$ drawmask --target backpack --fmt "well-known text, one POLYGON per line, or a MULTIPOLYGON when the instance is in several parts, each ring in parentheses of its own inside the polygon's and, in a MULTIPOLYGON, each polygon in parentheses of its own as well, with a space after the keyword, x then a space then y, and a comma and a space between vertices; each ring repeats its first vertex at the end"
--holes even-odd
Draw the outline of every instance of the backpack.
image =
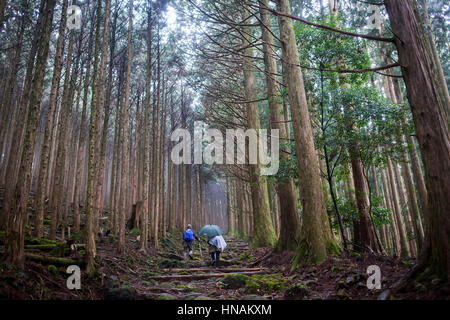
POLYGON ((193 233, 191 229, 187 229, 184 234, 184 240, 187 241, 193 241, 194 237, 193 238, 193 233))

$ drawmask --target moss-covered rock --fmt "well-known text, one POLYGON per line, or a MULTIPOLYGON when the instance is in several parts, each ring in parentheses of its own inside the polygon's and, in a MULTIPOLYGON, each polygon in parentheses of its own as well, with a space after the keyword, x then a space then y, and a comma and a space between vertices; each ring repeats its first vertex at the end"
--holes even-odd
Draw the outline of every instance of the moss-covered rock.
POLYGON ((236 289, 241 288, 246 286, 247 282, 250 278, 249 276, 243 274, 237 273, 230 273, 223 278, 222 282, 222 286, 227 289, 236 289))
POLYGON ((278 292, 282 291, 286 284, 286 280, 279 274, 272 274, 262 275, 258 274, 250 276, 242 274, 237 273, 233 273, 226 276, 222 281, 222 286, 226 289, 232 289, 245 288, 245 292, 252 294, 265 293, 269 293, 278 292))
POLYGON ((48 266, 48 271, 53 274, 56 275, 58 271, 56 266, 51 264, 51 265, 48 266))
POLYGON ((286 284, 286 280, 280 275, 282 274, 268 274, 266 275, 253 275, 251 278, 252 281, 259 283, 261 292, 265 292, 269 293, 274 292, 279 292, 283 290, 286 284))
POLYGON ((311 291, 307 285, 302 283, 294 283, 296 284, 292 285, 286 289, 285 294, 284 293, 285 298, 293 300, 300 300, 309 295, 311 291))

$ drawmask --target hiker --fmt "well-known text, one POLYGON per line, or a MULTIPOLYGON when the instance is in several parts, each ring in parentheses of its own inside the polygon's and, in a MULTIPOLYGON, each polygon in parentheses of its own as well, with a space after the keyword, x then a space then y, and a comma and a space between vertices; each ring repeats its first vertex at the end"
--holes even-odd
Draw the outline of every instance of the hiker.
POLYGON ((211 264, 213 265, 215 261, 215 265, 217 269, 219 267, 220 259, 220 255, 226 247, 227 245, 224 239, 221 235, 219 235, 208 239, 209 251, 211 258, 211 264))
POLYGON ((187 253, 192 260, 194 238, 198 241, 200 240, 196 233, 192 230, 192 228, 191 224, 188 224, 187 227, 186 231, 184 233, 183 240, 183 256, 185 261, 187 258, 187 253))

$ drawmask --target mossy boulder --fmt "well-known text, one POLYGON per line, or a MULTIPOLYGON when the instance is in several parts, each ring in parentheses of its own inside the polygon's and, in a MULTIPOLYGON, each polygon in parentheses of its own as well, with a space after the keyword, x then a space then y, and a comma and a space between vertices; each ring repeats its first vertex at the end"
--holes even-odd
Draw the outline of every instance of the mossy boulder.
POLYGON ((256 274, 251 277, 246 286, 249 293, 267 293, 278 292, 282 291, 286 284, 286 280, 279 274, 272 274, 262 275, 256 274))
POLYGON ((287 288, 285 292, 285 298, 293 300, 300 300, 309 295, 311 291, 307 285, 302 283, 295 283, 295 284, 287 288))
POLYGON ((51 264, 51 265, 48 266, 48 271, 53 274, 56 275, 58 271, 56 266, 55 266, 51 264))
POLYGON ((223 278, 222 282, 222 286, 226 289, 236 289, 241 288, 246 286, 247 282, 250 278, 249 276, 243 274, 237 273, 230 273, 223 278))
POLYGON ((246 292, 251 294, 264 293, 281 292, 285 286, 286 280, 279 274, 274 274, 262 275, 258 274, 250 276, 242 274, 237 273, 233 273, 224 277, 222 281, 222 286, 226 289, 234 289, 245 288, 246 292))

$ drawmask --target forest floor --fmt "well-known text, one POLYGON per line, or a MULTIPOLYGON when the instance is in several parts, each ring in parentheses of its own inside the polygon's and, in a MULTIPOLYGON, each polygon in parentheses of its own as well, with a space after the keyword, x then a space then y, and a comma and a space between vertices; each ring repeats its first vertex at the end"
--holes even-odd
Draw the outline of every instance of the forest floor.
MULTIPOLYGON (((92 276, 82 273, 80 290, 69 290, 65 284, 70 275, 66 273, 67 264, 81 259, 84 251, 80 248, 75 252, 65 249, 61 251, 69 261, 56 261, 43 259, 27 259, 24 270, 11 270, 0 264, 0 299, 87 299, 132 300, 136 299, 169 300, 175 299, 194 300, 229 299, 252 300, 293 299, 313 300, 326 299, 351 300, 370 300, 377 299, 381 292, 390 287, 407 273, 414 261, 381 256, 361 255, 354 253, 333 256, 319 266, 301 267, 294 271, 290 271, 290 262, 293 252, 274 253, 268 248, 253 249, 244 241, 231 236, 225 236, 228 245, 221 257, 221 265, 218 269, 210 265, 205 242, 195 243, 194 258, 187 261, 182 260, 182 243, 181 234, 169 235, 161 241, 159 250, 151 249, 148 255, 139 251, 136 236, 131 231, 127 236, 126 251, 122 256, 117 253, 115 236, 110 235, 99 240, 97 247, 96 271, 92 276), (369 290, 366 285, 367 277, 366 268, 370 265, 378 265, 381 270, 382 289, 378 290, 369 290)), ((441 284, 437 281, 432 283, 417 283, 407 292, 390 296, 389 299, 399 300, 408 299, 450 299, 450 288, 448 284, 441 284)), ((53 248, 49 253, 47 245, 36 244, 26 245, 26 252, 29 257, 33 258, 33 254, 51 258, 58 251, 53 248)), ((0 245, 0 259, 4 249, 0 245)))

